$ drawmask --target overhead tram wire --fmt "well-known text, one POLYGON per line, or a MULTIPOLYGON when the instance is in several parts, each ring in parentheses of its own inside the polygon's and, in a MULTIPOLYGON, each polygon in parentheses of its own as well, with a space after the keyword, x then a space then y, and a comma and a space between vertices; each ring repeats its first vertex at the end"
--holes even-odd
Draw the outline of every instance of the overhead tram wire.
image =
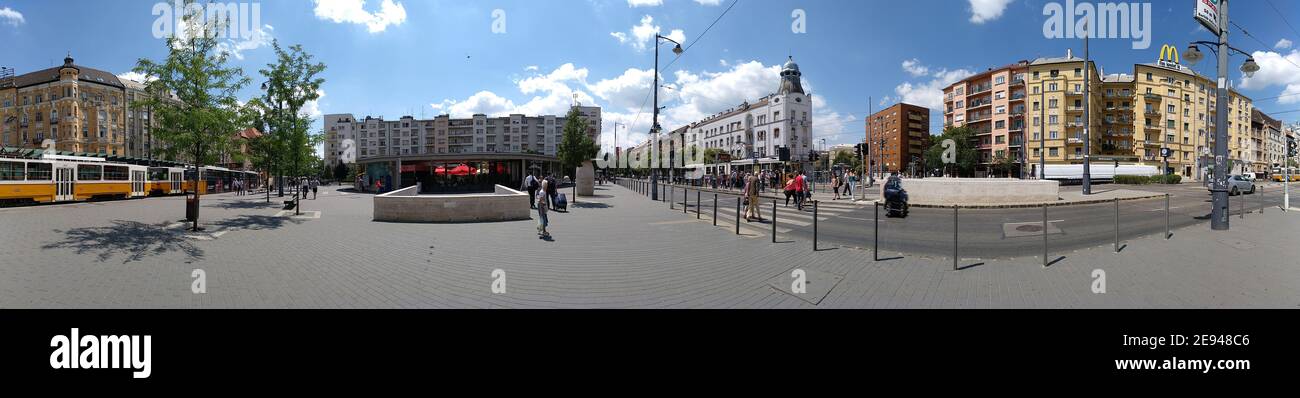
MULTIPOLYGON (((1250 33, 1245 29, 1239 25, 1235 21, 1230 23, 1237 28, 1241 33, 1251 38, 1261 45, 1263 49, 1264 48, 1269 48, 1270 47, 1261 40, 1250 33)), ((1285 61, 1298 68, 1300 68, 1300 66, 1293 62, 1283 55, 1280 58, 1285 61)), ((1247 56, 1251 56, 1248 53, 1247 56)))
POLYGON ((1297 31, 1295 27, 1285 18, 1285 14, 1280 11, 1273 2, 1272 0, 1267 0, 1267 2, 1270 6, 1275 12, 1283 21, 1286 26, 1291 29, 1291 31, 1297 35, 1296 38, 1300 40, 1300 31, 1297 31))

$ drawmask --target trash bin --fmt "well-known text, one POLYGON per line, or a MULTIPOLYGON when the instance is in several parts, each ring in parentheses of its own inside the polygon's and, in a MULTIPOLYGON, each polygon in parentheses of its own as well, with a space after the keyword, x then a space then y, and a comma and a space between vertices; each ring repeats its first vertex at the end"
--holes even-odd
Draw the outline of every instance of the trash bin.
POLYGON ((186 220, 189 222, 193 222, 197 220, 199 215, 199 201, 197 196, 190 195, 186 199, 186 220))

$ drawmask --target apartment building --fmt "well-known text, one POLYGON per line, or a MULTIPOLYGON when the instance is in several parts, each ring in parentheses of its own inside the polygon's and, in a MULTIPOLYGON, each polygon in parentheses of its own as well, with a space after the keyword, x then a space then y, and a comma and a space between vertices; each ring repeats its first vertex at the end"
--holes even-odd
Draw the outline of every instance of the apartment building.
MULTIPOLYGON (((1031 171, 1041 159, 1050 164, 1083 163, 1085 140, 1089 140, 1089 155, 1093 160, 1161 166, 1164 162, 1160 149, 1171 149, 1168 172, 1192 179, 1203 178, 1210 164, 1216 104, 1215 82, 1178 63, 1177 56, 1152 63, 1134 64, 1132 74, 1107 74, 1067 50, 1065 57, 1046 57, 989 70, 958 82, 945 89, 945 125, 969 126, 975 130, 983 164, 992 162, 1001 146, 996 142, 999 135, 1015 136, 1015 130, 1000 130, 1000 103, 996 103, 999 76, 1023 76, 1029 122, 1023 135, 1031 171), (1085 120, 1085 104, 1090 108, 1085 120), (1090 95, 1084 96, 1086 83, 1090 95)), ((1248 172, 1267 164, 1265 135, 1251 136, 1252 101, 1233 89, 1229 89, 1229 144, 1232 172, 1248 172)), ((1014 99, 1007 102, 1012 114, 1007 123, 1015 122, 1014 86, 1007 86, 1014 99)), ((1009 154, 1019 148, 1007 145, 1009 154)))
POLYGON ((1262 148, 1258 154, 1261 161, 1259 171, 1268 174, 1273 168, 1282 166, 1286 153, 1286 142, 1281 121, 1273 118, 1255 108, 1252 112, 1252 137, 1259 136, 1260 140, 1259 144, 1262 148))
MULTIPOLYGON (((566 121, 565 116, 528 116, 519 114, 497 117, 476 114, 469 118, 452 118, 448 115, 441 115, 431 119, 416 119, 408 115, 395 120, 367 116, 360 120, 349 114, 329 114, 324 117, 326 161, 331 165, 338 164, 348 149, 345 144, 351 141, 356 161, 379 157, 422 155, 453 155, 483 153, 522 153, 556 157, 566 121)), ((575 106, 587 123, 587 134, 595 142, 600 143, 601 112, 599 107, 575 106)))
POLYGON ((1025 75, 1031 65, 1027 60, 988 70, 957 82, 944 89, 944 117, 945 125, 970 127, 975 133, 975 147, 979 156, 980 169, 987 169, 991 165, 1004 159, 1021 160, 1024 152, 1028 96, 1025 75))
POLYGON ((21 148, 43 148, 48 139, 56 150, 119 156, 129 155, 127 148, 127 113, 129 105, 126 86, 112 73, 75 64, 74 59, 68 56, 60 66, 15 76, 10 73, 0 76, 0 145, 21 148))
MULTIPOLYGON (((924 166, 924 152, 930 147, 930 109, 912 104, 898 103, 872 115, 867 119, 865 141, 869 147, 868 157, 873 164, 884 165, 883 172, 902 172, 909 173, 924 166)), ((992 142, 999 143, 1000 149, 989 148, 999 156, 1017 156, 1008 154, 1008 148, 1019 148, 1021 141, 1018 137, 1007 133, 1018 130, 1006 123, 1014 122, 1009 114, 1002 114, 997 117, 1003 124, 992 123, 1001 127, 1002 134, 991 132, 992 142)), ((1004 94, 1000 106, 1007 107, 1011 99, 1004 94)), ((1020 108, 1021 116, 1019 130, 1023 131, 1023 106, 1020 108)), ((990 105, 995 108, 999 106, 995 103, 990 105)))

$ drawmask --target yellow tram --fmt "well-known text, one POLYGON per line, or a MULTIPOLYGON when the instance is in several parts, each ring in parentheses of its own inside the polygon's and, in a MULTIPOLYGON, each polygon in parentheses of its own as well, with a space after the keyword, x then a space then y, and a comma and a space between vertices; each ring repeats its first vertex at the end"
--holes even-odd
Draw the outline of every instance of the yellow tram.
POLYGON ((39 203, 68 202, 109 199, 126 199, 153 196, 177 195, 197 190, 201 194, 226 192, 234 189, 233 180, 240 179, 249 182, 259 181, 259 175, 253 172, 231 170, 220 167, 202 167, 204 179, 195 187, 192 168, 176 167, 158 167, 112 162, 100 157, 45 154, 35 158, 0 158, 0 203, 13 203, 34 202, 39 203))

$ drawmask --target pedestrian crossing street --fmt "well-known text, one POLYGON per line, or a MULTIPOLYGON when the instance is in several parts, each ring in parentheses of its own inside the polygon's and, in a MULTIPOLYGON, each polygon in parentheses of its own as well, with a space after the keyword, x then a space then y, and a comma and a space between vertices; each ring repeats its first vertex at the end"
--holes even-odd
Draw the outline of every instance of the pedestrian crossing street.
MULTIPOLYGON (((793 203, 787 208, 782 201, 777 201, 777 234, 790 233, 797 228, 810 229, 813 224, 813 212, 811 203, 806 204, 803 211, 798 210, 793 203)), ((771 223, 772 215, 772 200, 760 200, 760 212, 764 222, 749 222, 741 218, 740 223, 741 235, 754 238, 770 236, 772 229, 771 223)), ((817 222, 823 222, 869 206, 846 201, 821 201, 818 206, 817 222)), ((737 214, 735 197, 720 197, 718 202, 717 221, 718 228, 734 232, 737 214)), ((713 224, 712 198, 701 201, 703 212, 700 216, 700 221, 713 224)), ((689 204, 687 216, 694 218, 696 209, 693 199, 689 204)), ((681 203, 677 202, 675 208, 681 212, 681 203)))

